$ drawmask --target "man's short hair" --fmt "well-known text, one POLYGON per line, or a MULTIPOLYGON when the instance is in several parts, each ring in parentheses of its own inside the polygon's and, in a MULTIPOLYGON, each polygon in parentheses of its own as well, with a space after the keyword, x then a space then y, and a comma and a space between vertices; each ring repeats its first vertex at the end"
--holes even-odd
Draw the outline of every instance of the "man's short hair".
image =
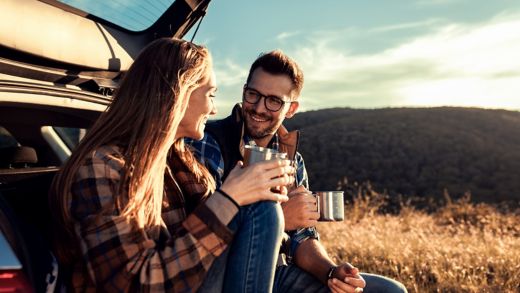
POLYGON ((303 87, 304 78, 303 73, 297 63, 286 55, 280 50, 276 50, 266 53, 262 53, 254 62, 251 67, 247 79, 247 83, 249 83, 252 77, 253 72, 260 67, 267 72, 274 75, 280 74, 287 75, 291 80, 294 86, 293 91, 294 89, 297 97, 298 97, 303 87))

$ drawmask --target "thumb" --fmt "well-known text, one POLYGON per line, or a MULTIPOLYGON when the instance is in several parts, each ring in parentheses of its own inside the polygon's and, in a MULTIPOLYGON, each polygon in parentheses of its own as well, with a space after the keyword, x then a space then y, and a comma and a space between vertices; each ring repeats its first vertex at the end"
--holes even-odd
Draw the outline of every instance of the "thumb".
POLYGON ((243 163, 242 161, 238 161, 231 171, 230 170, 230 175, 233 174, 240 174, 240 172, 243 168, 243 163))

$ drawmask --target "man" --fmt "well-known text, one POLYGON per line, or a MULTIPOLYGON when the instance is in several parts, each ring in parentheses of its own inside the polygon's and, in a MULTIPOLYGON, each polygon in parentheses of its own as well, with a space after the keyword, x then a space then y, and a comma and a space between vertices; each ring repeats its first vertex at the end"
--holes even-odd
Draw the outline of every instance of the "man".
POLYGON ((296 188, 289 192, 289 201, 282 205, 285 221, 285 229, 291 237, 285 253, 287 260, 276 268, 273 292, 360 292, 380 292, 407 292, 402 284, 381 276, 359 273, 358 269, 347 263, 337 264, 332 261, 321 244, 315 226, 319 217, 316 208, 316 201, 308 190, 308 180, 303 158, 297 151, 298 131, 288 132, 282 124, 284 119, 293 117, 299 106, 298 100, 303 84, 303 74, 296 63, 279 50, 261 55, 252 65, 243 92, 242 105, 237 104, 228 118, 207 124, 205 137, 200 141, 190 141, 199 160, 205 164, 214 176, 219 186, 239 160, 243 160, 244 145, 249 144, 276 149, 288 154, 289 159, 294 160, 297 171, 296 178, 296 188))

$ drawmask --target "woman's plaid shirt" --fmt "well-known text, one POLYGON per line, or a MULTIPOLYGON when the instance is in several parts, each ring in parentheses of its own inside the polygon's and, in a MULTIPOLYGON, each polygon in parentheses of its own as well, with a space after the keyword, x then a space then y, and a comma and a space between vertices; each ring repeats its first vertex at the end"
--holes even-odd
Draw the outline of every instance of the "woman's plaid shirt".
MULTIPOLYGON (((125 163, 117 146, 106 146, 95 150, 79 169, 71 189, 72 199, 70 205, 70 210, 74 220, 79 255, 74 265, 72 281, 73 290, 83 292, 193 292, 197 290, 214 260, 222 253, 233 238, 233 232, 226 226, 238 211, 237 207, 221 193, 215 192, 195 207, 194 211, 187 215, 184 197, 178 190, 170 172, 165 175, 165 193, 162 211, 163 226, 152 229, 138 228, 134 220, 120 216, 113 199, 118 196, 118 188, 123 168, 125 163)), ((183 181, 176 177, 184 191, 183 181)))

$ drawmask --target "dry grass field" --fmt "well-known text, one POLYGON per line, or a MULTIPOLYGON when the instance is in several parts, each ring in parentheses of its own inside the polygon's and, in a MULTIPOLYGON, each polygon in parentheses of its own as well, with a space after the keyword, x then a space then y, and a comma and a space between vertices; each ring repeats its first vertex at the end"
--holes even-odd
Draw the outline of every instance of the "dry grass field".
POLYGON ((399 214, 382 214, 377 212, 386 198, 376 193, 366 193, 354 197, 353 201, 346 206, 346 218, 344 222, 330 223, 320 223, 318 227, 324 244, 330 254, 337 261, 347 261, 355 265, 362 271, 385 275, 400 280, 410 292, 520 292, 520 210, 504 212, 490 205, 470 203, 469 196, 453 202, 448 198, 443 205, 430 212, 419 211, 408 204, 402 204, 399 214))

